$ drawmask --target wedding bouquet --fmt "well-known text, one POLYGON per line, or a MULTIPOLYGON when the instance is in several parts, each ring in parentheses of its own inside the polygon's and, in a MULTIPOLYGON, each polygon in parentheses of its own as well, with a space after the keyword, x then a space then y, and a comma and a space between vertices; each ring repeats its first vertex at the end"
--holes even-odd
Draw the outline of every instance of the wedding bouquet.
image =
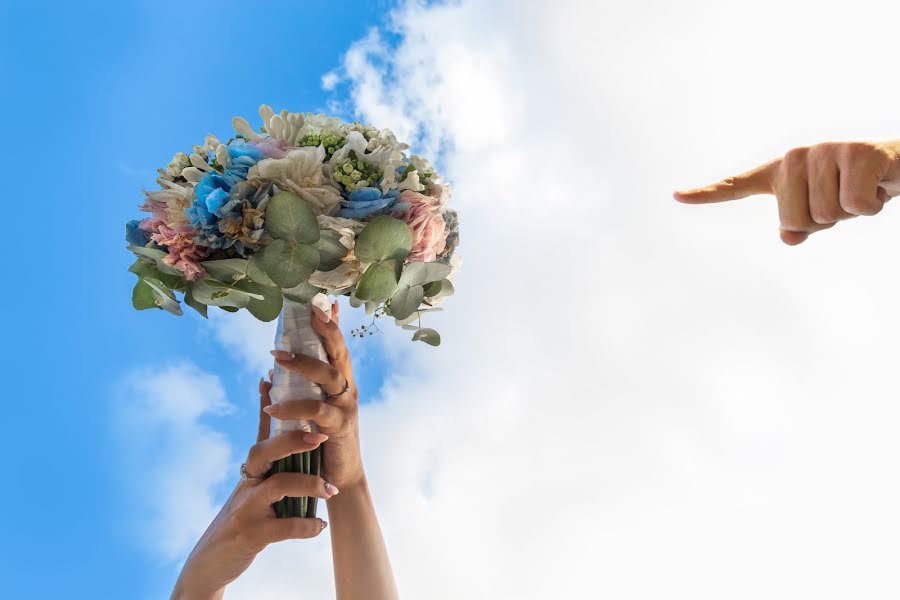
MULTIPOLYGON (((279 112, 264 104, 259 111, 263 123, 258 132, 240 116, 232 119, 237 135, 224 143, 212 135, 189 153, 178 152, 165 169, 158 169, 159 190, 147 191, 141 209, 152 215, 126 224, 127 247, 138 257, 129 270, 137 276, 131 299, 136 310, 156 308, 181 316, 181 301, 206 317, 210 306, 233 312, 245 309, 262 321, 279 320, 276 348, 326 359, 325 351, 310 324, 310 302, 328 311, 327 294, 348 296, 352 307, 364 306, 368 315, 393 317, 398 326, 413 331, 412 340, 438 346, 441 337, 434 329, 421 327, 421 315, 437 308, 453 292, 452 277, 459 266, 457 213, 448 207, 450 188, 423 157, 405 154, 409 146, 398 141, 392 132, 319 114, 279 112)), ((316 384, 276 366, 271 401, 325 397, 316 384)), ((274 470, 320 474, 320 449, 280 460, 274 470)), ((315 499, 285 499, 275 507, 279 516, 315 516, 315 499)), ((273 435, 288 429, 314 430, 314 423, 273 421, 273 435)), ((372 335, 371 324, 353 331, 354 336, 372 335)))

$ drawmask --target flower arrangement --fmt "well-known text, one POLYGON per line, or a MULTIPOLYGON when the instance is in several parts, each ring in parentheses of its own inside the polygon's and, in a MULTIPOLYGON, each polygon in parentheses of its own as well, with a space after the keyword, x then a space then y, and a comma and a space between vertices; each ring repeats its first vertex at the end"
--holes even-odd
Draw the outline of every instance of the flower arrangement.
MULTIPOLYGON (((145 192, 145 202, 139 207, 151 215, 126 224, 126 239, 136 259, 129 270, 138 277, 131 297, 136 310, 156 308, 181 316, 181 301, 206 317, 210 306, 234 313, 244 308, 263 322, 279 318, 276 348, 324 359, 325 351, 309 320, 310 303, 328 311, 327 295, 348 296, 351 306, 364 307, 374 320, 351 333, 359 338, 371 334, 376 317, 389 316, 402 328, 413 331, 412 340, 438 346, 439 332, 421 326, 421 314, 442 309, 438 306, 453 293, 452 277, 460 266, 458 216, 448 206, 451 190, 424 158, 406 154, 409 145, 398 142, 392 132, 319 114, 279 112, 264 104, 259 111, 263 126, 257 131, 242 117, 232 119, 237 134, 226 143, 211 135, 189 153, 178 152, 156 178, 161 189, 145 192)), ((273 403, 293 398, 325 398, 320 386, 275 364, 271 396, 273 403)), ((321 474, 321 447, 278 460, 273 470, 321 474)), ((278 517, 315 517, 316 498, 285 498, 274 505, 278 517)), ((289 429, 317 430, 314 422, 273 420, 273 435, 289 429)))
MULTIPOLYGON (((157 308, 181 315, 182 301, 205 317, 210 306, 233 312, 244 309, 265 322, 279 317, 285 300, 308 303, 318 294, 345 295, 353 307, 365 306, 368 315, 393 317, 398 326, 414 331, 412 339, 438 346, 441 336, 433 329, 421 327, 421 315, 434 310, 453 292, 452 277, 459 266, 457 213, 448 207, 451 190, 423 157, 405 154, 409 146, 399 142, 391 131, 322 115, 282 112, 278 114, 265 104, 258 110, 263 124, 258 132, 242 117, 232 119, 237 135, 225 143, 212 135, 189 153, 178 152, 164 169, 158 169, 159 190, 147 191, 141 209, 152 215, 126 224, 126 238, 137 259, 130 269, 138 278, 131 297, 137 310, 157 308)), ((352 332, 356 337, 373 333, 368 325, 352 332)))

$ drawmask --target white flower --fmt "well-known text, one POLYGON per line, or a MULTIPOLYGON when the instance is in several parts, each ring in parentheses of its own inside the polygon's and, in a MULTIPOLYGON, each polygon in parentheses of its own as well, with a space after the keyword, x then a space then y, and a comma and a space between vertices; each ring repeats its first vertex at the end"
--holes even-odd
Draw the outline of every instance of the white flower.
POLYGON ((333 270, 325 272, 319 271, 315 271, 310 275, 308 280, 311 285, 333 291, 341 290, 356 284, 362 275, 361 264, 357 261, 344 262, 333 270))
MULTIPOLYGON (((283 109, 280 114, 275 114, 269 105, 263 104, 258 111, 262 120, 266 133, 273 139, 285 142, 289 145, 295 145, 304 124, 304 115, 300 113, 291 113, 283 109)), ((240 135, 249 140, 257 139, 261 137, 250 125, 246 120, 237 116, 232 119, 232 123, 235 129, 240 135)))
POLYGON ((323 147, 305 147, 290 151, 283 159, 268 158, 260 161, 249 170, 248 181, 262 180, 266 182, 274 182, 279 188, 293 192, 309 204, 316 214, 332 214, 338 210, 342 198, 340 193, 323 174, 323 164, 325 153, 323 147))
POLYGON ((170 227, 175 228, 182 225, 188 225, 189 221, 183 210, 191 205, 194 193, 193 186, 189 184, 181 184, 164 180, 159 183, 164 189, 152 191, 144 191, 149 205, 165 206, 166 222, 170 227))
MULTIPOLYGON (((334 166, 345 162, 349 157, 351 150, 355 152, 358 158, 376 167, 383 172, 383 176, 380 185, 382 193, 397 187, 397 174, 396 169, 403 164, 403 153, 388 146, 378 148, 372 152, 368 152, 368 142, 361 132, 355 130, 348 133, 346 143, 338 150, 334 154, 325 167, 325 174, 332 177, 334 166)), ((377 182, 366 182, 370 185, 377 186, 377 182)))
POLYGON ((164 172, 160 169, 160 176, 172 181, 181 175, 183 170, 191 165, 188 155, 183 152, 178 152, 168 164, 164 172))

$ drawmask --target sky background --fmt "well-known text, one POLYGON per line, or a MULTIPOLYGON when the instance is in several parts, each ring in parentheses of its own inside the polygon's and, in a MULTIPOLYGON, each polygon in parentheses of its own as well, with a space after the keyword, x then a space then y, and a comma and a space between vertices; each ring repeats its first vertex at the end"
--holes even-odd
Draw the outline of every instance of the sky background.
MULTIPOLYGON (((793 249, 780 244, 774 201, 762 197, 727 206, 691 207, 672 202, 672 189, 705 184, 816 141, 898 136, 900 80, 893 76, 899 6, 889 2, 624 2, 466 0, 452 3, 80 3, 0 2, 0 95, 7 166, 5 246, 13 257, 3 300, 5 389, 0 411, 0 453, 8 457, 0 502, 0 569, 6 597, 165 599, 186 554, 229 491, 255 431, 256 380, 267 367, 274 329, 231 314, 211 319, 132 310, 122 231, 158 167, 211 132, 227 137, 232 115, 255 118, 259 104, 353 116, 393 131, 438 163, 452 184, 462 220, 462 268, 453 297, 433 322, 445 340, 439 349, 413 344, 394 328, 350 347, 361 380, 363 455, 401 591, 406 598, 897 598, 900 408, 897 385, 899 215, 892 203, 879 215, 842 224, 793 249)), ((230 599, 333 596, 327 538, 269 547, 225 595, 230 599)))

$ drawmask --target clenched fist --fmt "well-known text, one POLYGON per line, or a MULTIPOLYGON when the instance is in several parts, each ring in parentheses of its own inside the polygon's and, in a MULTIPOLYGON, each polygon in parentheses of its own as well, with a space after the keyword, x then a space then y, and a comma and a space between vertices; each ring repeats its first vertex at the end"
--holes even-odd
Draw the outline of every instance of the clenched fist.
POLYGON ((674 199, 687 204, 704 204, 735 200, 758 194, 774 194, 777 198, 781 238, 786 244, 795 245, 804 242, 810 234, 832 227, 840 221, 860 216, 870 216, 879 213, 890 198, 900 194, 900 140, 880 142, 830 142, 792 149, 783 156, 744 173, 701 188, 675 192, 674 199))

